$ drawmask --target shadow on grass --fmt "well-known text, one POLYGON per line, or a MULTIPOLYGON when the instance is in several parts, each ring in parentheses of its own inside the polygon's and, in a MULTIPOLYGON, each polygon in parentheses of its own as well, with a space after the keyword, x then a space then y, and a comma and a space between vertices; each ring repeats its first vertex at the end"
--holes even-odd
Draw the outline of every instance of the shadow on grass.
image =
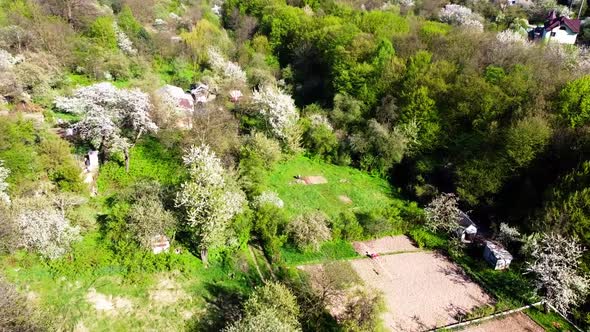
POLYGON ((197 317, 191 320, 187 323, 186 330, 192 332, 214 332, 221 331, 230 324, 240 319, 242 308, 242 302, 245 300, 238 288, 220 284, 210 283, 205 286, 209 294, 207 298, 207 313, 203 316, 197 317))

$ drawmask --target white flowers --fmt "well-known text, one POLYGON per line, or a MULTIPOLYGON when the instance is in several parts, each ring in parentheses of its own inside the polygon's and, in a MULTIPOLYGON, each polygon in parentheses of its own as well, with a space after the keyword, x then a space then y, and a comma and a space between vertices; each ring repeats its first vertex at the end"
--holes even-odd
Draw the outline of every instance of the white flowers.
POLYGON ((530 46, 531 44, 525 36, 524 36, 520 33, 513 30, 504 30, 504 31, 497 33, 496 38, 500 43, 505 44, 513 44, 525 46, 530 46))
POLYGON ((584 300, 590 289, 590 277, 578 274, 578 269, 583 252, 582 247, 574 241, 556 234, 545 234, 539 239, 534 239, 531 248, 531 256, 533 261, 528 264, 528 271, 535 273, 536 277, 536 288, 545 290, 545 297, 549 304, 553 305, 556 309, 562 313, 566 313, 570 306, 580 303, 584 300))
POLYGON ((296 126, 299 119, 299 114, 291 97, 283 92, 277 86, 263 86, 262 88, 253 92, 252 100, 259 109, 259 113, 262 115, 270 127, 270 131, 278 138, 285 141, 289 140, 296 126))
POLYGON ((8 52, 3 49, 0 49, 0 70, 7 70, 11 69, 14 65, 18 64, 24 61, 24 57, 21 55, 13 56, 8 52))
POLYGON ((112 151, 124 151, 131 145, 123 135, 122 129, 132 130, 136 138, 145 132, 154 132, 158 129, 149 114, 151 107, 149 96, 137 89, 118 89, 110 83, 106 82, 77 89, 71 97, 59 97, 54 101, 55 107, 65 112, 84 115, 83 119, 74 126, 78 134, 82 139, 91 142, 97 149, 102 147, 112 151))
POLYGON ((0 202, 3 202, 7 204, 10 204, 10 198, 7 192, 8 187, 8 183, 6 181, 10 173, 10 170, 4 167, 3 162, 4 161, 0 160, 0 202))
POLYGON ((443 22, 464 27, 478 31, 483 31, 483 25, 482 23, 483 19, 478 13, 473 13, 471 9, 460 5, 454 4, 449 4, 440 10, 439 15, 439 19, 443 22))
POLYGON ((203 250, 207 250, 211 247, 222 245, 228 237, 227 232, 230 220, 242 211, 246 200, 245 196, 242 192, 227 185, 225 171, 220 161, 207 145, 203 145, 199 147, 191 147, 182 159, 189 170, 190 180, 182 184, 176 198, 176 206, 185 208, 186 220, 199 241, 199 247, 203 250))
POLYGON ((320 114, 313 114, 309 116, 309 117, 311 124, 314 127, 324 127, 330 131, 333 131, 333 128, 328 119, 324 115, 320 114))
POLYGON ((125 33, 121 30, 116 22, 113 23, 113 28, 115 32, 118 46, 122 51, 128 55, 135 55, 137 54, 137 50, 133 47, 133 43, 132 42, 125 33))
POLYGON ((279 197, 277 193, 273 191, 265 191, 255 198, 253 203, 255 207, 260 207, 266 204, 272 205, 277 207, 279 208, 283 208, 284 204, 283 200, 279 197))
POLYGON ((226 60, 224 56, 217 50, 213 48, 209 48, 208 53, 209 58, 209 62, 214 72, 219 75, 226 79, 240 83, 246 83, 247 79, 246 74, 239 65, 233 62, 226 60))
POLYGON ((54 259, 59 257, 66 253, 72 243, 80 239, 80 231, 78 227, 72 227, 62 213, 52 207, 47 207, 43 208, 30 206, 25 206, 19 214, 16 219, 19 230, 22 236, 21 240, 21 244, 28 249, 34 250, 38 252, 42 255, 50 259, 54 259))

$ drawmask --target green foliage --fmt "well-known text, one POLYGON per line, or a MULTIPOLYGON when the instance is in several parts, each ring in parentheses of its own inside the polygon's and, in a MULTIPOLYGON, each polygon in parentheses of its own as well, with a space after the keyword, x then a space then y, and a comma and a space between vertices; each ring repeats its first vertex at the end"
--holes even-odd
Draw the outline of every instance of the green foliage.
POLYGON ((253 233, 262 242, 265 253, 266 256, 275 260, 279 258, 279 249, 285 240, 284 236, 280 235, 279 231, 283 229, 287 222, 284 212, 279 208, 270 204, 263 204, 254 212, 254 222, 253 233))
POLYGON ((284 262, 288 265, 313 264, 336 260, 355 258, 359 256, 358 255, 350 243, 342 240, 334 240, 336 241, 326 242, 321 246, 319 251, 314 252, 310 251, 302 252, 294 247, 288 246, 281 248, 281 256, 284 262))
POLYGON ((587 124, 590 119, 590 76, 586 76, 570 82, 561 90, 559 97, 559 108, 561 116, 567 121, 572 128, 581 126, 587 124))
POLYGON ((411 238, 417 245, 419 248, 436 249, 440 249, 445 247, 447 243, 448 239, 425 229, 421 228, 415 228, 410 230, 408 234, 411 238))
POLYGON ((122 9, 117 18, 118 24, 121 29, 125 32, 132 36, 137 36, 140 32, 143 27, 139 21, 133 16, 133 12, 129 6, 125 5, 122 9))
POLYGON ((506 147, 507 153, 516 167, 523 167, 528 165, 547 144, 552 134, 552 130, 545 119, 537 117, 530 117, 519 121, 509 128, 506 137, 506 147))
POLYGON ((112 17, 105 16, 101 16, 96 19, 89 27, 86 33, 87 36, 91 38, 98 45, 106 49, 117 49, 117 40, 115 31, 113 25, 114 21, 113 21, 112 17))

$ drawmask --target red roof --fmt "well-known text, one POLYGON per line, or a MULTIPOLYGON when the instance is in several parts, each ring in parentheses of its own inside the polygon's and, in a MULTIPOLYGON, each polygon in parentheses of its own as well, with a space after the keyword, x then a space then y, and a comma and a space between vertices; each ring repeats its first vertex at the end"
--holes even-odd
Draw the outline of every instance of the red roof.
POLYGON ((570 19, 563 16, 557 17, 555 11, 551 11, 547 17, 547 19, 544 25, 546 31, 550 31, 554 29, 563 25, 570 29, 573 33, 579 33, 581 24, 581 21, 578 19, 570 19))

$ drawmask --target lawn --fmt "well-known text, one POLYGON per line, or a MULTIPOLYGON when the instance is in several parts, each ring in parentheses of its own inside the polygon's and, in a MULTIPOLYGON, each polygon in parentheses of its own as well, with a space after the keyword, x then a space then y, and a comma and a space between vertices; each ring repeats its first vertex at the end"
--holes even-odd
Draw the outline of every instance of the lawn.
POLYGON ((277 192, 285 204, 285 210, 290 218, 303 212, 320 210, 333 218, 337 217, 341 211, 349 208, 358 213, 367 213, 374 210, 381 210, 394 203, 395 196, 386 180, 368 175, 358 170, 348 167, 334 165, 300 156, 299 156, 279 164, 270 175, 267 180, 268 187, 277 192), (307 185, 295 183, 296 175, 307 176, 322 176, 328 181, 324 184, 307 185), (347 196, 352 202, 348 203, 342 201, 340 196, 347 196))

